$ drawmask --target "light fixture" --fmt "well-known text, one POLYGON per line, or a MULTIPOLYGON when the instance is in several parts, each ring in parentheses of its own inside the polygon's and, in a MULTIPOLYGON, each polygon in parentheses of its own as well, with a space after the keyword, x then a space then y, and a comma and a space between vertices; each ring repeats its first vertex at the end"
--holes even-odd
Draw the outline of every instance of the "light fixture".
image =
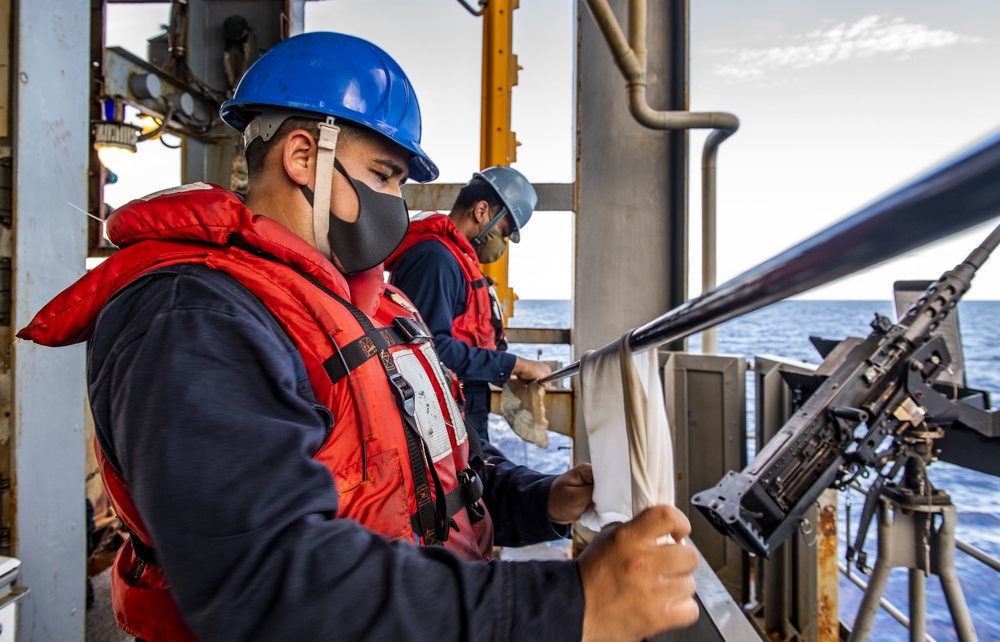
POLYGON ((135 126, 115 121, 101 121, 95 123, 94 144, 101 162, 106 167, 120 166, 124 161, 137 151, 136 145, 140 130, 135 126))
POLYGON ((148 115, 141 115, 137 123, 141 131, 139 142, 146 140, 154 140, 159 138, 162 132, 162 122, 148 115))

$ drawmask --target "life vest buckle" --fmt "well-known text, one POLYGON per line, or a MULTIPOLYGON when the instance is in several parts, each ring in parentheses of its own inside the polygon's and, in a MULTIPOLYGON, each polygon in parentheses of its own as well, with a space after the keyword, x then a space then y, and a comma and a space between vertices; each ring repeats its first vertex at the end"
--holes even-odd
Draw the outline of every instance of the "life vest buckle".
POLYGON ((481 520, 485 517, 485 509, 480 505, 479 501, 483 495, 483 482, 475 470, 470 468, 458 472, 457 477, 461 490, 463 500, 466 506, 469 515, 470 523, 474 524, 481 520))
POLYGON ((401 373, 395 372, 389 376, 389 382, 398 406, 404 412, 410 417, 415 416, 415 393, 411 384, 405 379, 401 373))
POLYGON ((403 336, 407 343, 414 344, 421 344, 431 340, 431 337, 422 325, 413 319, 403 316, 396 316, 392 322, 392 326, 403 336))

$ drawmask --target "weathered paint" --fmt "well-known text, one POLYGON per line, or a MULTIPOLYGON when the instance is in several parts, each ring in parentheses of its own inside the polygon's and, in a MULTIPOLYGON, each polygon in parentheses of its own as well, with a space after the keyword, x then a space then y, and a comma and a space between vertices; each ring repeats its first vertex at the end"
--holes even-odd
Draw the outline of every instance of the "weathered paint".
POLYGON ((819 498, 819 522, 817 534, 818 561, 817 628, 817 642, 839 642, 839 579, 838 556, 837 511, 838 491, 828 489, 819 498))

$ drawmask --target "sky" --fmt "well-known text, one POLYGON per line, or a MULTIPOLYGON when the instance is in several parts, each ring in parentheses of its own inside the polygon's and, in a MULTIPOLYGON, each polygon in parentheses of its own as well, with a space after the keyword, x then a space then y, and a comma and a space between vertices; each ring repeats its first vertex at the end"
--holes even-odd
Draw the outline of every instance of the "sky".
MULTIPOLYGON (((720 147, 718 159, 718 283, 724 283, 1000 129, 1000 4, 994 0, 882 0, 829 2, 716 0, 691 3, 691 110, 726 111, 739 115, 742 128, 720 147)), ((424 119, 423 147, 441 168, 441 182, 465 182, 478 167, 482 23, 453 0, 328 0, 306 4, 306 29, 340 31, 366 38, 382 47, 403 66, 417 90, 424 119)), ((523 68, 513 95, 513 128, 521 144, 514 166, 535 182, 570 182, 573 178, 573 107, 574 4, 572 0, 521 0, 515 17, 513 50, 523 68)), ((538 212, 511 253, 510 282, 523 299, 564 299, 572 297, 572 213, 538 212)), ((986 225, 798 297, 817 299, 889 299, 893 280, 935 278, 965 257, 990 231, 986 225)), ((129 167, 113 168, 120 181, 106 189, 106 201, 115 205, 178 182, 177 153, 147 141, 129 167)), ((168 18, 168 4, 108 4, 108 41, 144 57, 146 42, 168 18)), ((691 297, 700 293, 700 155, 706 131, 693 131, 690 137, 691 297)), ((980 269, 968 299, 1000 299, 1000 257, 980 269)))

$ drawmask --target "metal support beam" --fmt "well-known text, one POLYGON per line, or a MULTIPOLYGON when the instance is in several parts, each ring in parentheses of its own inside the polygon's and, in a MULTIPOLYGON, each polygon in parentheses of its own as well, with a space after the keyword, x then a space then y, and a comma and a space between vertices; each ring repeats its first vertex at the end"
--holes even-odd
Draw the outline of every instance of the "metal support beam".
MULTIPOLYGON (((403 188, 403 196, 410 210, 424 210, 449 211, 452 207, 456 198, 464 183, 458 184, 437 183, 423 184, 407 183, 403 188)), ((573 211, 575 185, 571 183, 533 183, 538 199, 534 213, 548 211, 573 211)))
POLYGON ((818 511, 819 519, 816 530, 818 557, 817 580, 818 578, 816 634, 817 642, 839 642, 839 585, 837 516, 838 512, 838 491, 828 488, 820 497, 818 511))
MULTIPOLYGON (((687 136, 685 132, 652 131, 637 123, 630 112, 627 97, 621 90, 621 75, 607 49, 607 44, 583 2, 577 3, 575 114, 576 147, 575 242, 574 273, 573 354, 579 355, 615 340, 624 332, 680 304, 686 299, 687 228, 686 195, 687 154, 678 152, 678 145, 686 150, 687 136)), ((650 84, 649 101, 656 105, 686 105, 686 98, 674 94, 685 82, 673 79, 677 66, 686 67, 686 43, 678 41, 686 31, 686 26, 677 33, 662 29, 648 30, 648 72, 671 80, 650 84)), ((686 6, 686 0, 668 0, 648 3, 648 25, 666 25, 675 18, 676 2, 686 6)), ((585 439, 575 449, 576 461, 589 461, 585 439)), ((611 7, 619 17, 626 15, 626 0, 612 0, 611 7)), ((670 347, 681 348, 685 343, 681 340, 670 347)))
POLYGON ((305 4, 306 0, 287 0, 282 37, 287 38, 304 32, 305 8, 305 4))
MULTIPOLYGON (((574 355, 613 341, 624 332, 686 301, 686 200, 677 190, 686 184, 686 153, 677 153, 677 144, 685 148, 685 132, 653 131, 636 122, 630 112, 627 96, 621 89, 622 79, 599 30, 583 2, 577 5, 576 166, 577 185, 574 314, 574 355)), ((670 76, 679 56, 683 57, 687 44, 675 40, 685 34, 651 27, 648 34, 649 74, 670 76)), ((671 94, 684 83, 658 82, 649 85, 650 104, 662 105, 684 104, 684 97, 671 94)), ((649 3, 647 25, 666 25, 675 19, 674 4, 685 0, 649 3)), ((625 16, 626 0, 617 0, 610 3, 618 17, 625 16)))
MULTIPOLYGON (((87 207, 87 167, 90 154, 89 102, 90 98, 90 0, 17 0, 15 14, 14 106, 13 327, 24 327, 39 308, 84 272, 87 238, 87 218, 72 206, 87 207)), ((86 544, 84 485, 84 346, 51 349, 29 342, 13 343, 13 401, 6 409, 12 417, 13 473, 13 554, 22 562, 19 582, 31 590, 21 603, 20 640, 61 642, 84 639, 86 544)))
MULTIPOLYGON (((105 241, 103 220, 105 219, 104 190, 104 183, 107 173, 99 158, 96 148, 90 144, 89 149, 87 184, 88 199, 85 210, 93 216, 88 219, 88 257, 93 256, 108 255, 113 249, 112 244, 105 241)), ((90 0, 90 26, 89 59, 91 63, 89 80, 92 93, 101 92, 105 67, 104 59, 107 4, 102 0, 90 0)), ((91 125, 103 119, 101 102, 93 94, 88 106, 91 125)), ((92 422, 88 422, 87 427, 88 435, 92 436, 93 430, 92 422)))
POLYGON ((10 34, 11 30, 11 0, 0 0, 0 51, 0 139, 8 138, 10 130, 10 97, 11 59, 12 55, 10 34))
MULTIPOLYGON (((688 192, 689 170, 688 166, 689 134, 687 130, 673 132, 666 140, 667 171, 663 179, 665 184, 668 224, 668 232, 666 241, 667 255, 665 259, 669 266, 669 277, 667 283, 670 306, 679 305, 688 299, 689 196, 688 192)), ((665 94, 664 109, 670 111, 689 111, 689 0, 664 0, 665 20, 657 24, 670 53, 663 62, 662 80, 668 86, 665 94)), ((681 351, 686 348, 686 341, 679 340, 663 347, 668 350, 681 351)))
MULTIPOLYGON (((513 11, 518 8, 518 0, 491 0, 483 12, 483 49, 481 143, 481 168, 493 166, 508 166, 515 162, 518 143, 511 127, 511 90, 517 83, 517 57, 512 51, 513 11)), ((513 318, 516 296, 509 285, 508 274, 509 253, 505 253, 498 261, 480 266, 483 274, 493 280, 505 319, 513 318)))
POLYGON ((567 345, 571 343, 571 330, 563 328, 507 328, 505 332, 508 343, 514 344, 518 343, 541 344, 563 344, 567 345))

